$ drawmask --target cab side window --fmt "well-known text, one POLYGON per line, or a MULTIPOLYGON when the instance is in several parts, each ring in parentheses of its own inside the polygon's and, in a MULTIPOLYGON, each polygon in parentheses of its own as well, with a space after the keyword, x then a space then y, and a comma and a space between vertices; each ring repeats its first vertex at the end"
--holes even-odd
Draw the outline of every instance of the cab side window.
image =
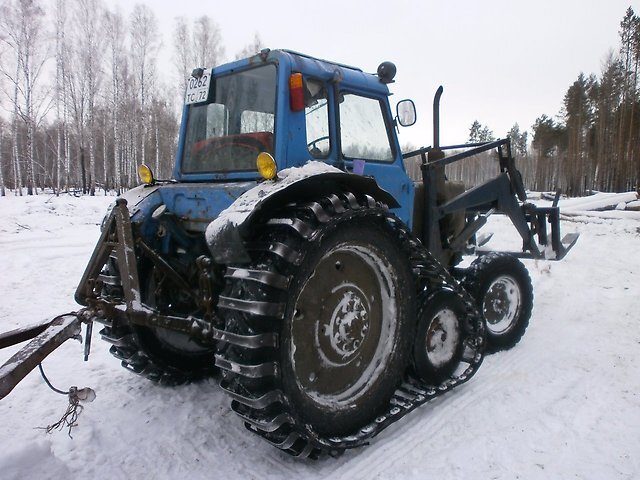
POLYGON ((340 114, 340 125, 342 154, 346 158, 353 158, 385 162, 393 162, 393 156, 382 108, 381 102, 378 100, 349 93, 341 93, 339 108, 340 114))
POLYGON ((305 106, 306 131, 307 139, 307 145, 310 155, 314 158, 324 158, 328 157, 331 145, 329 135, 329 123, 328 100, 327 90, 322 82, 312 79, 306 79, 305 106))

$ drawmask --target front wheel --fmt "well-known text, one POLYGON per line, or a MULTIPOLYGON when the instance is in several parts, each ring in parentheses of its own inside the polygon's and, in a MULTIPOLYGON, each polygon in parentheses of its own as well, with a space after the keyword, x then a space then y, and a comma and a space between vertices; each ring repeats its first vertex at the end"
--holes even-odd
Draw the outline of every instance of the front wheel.
POLYGON ((487 351, 492 352, 510 349, 518 343, 527 329, 533 308, 533 289, 530 277, 526 268, 519 260, 511 255, 502 253, 491 253, 480 257, 473 262, 467 271, 463 283, 464 288, 473 296, 486 321, 487 330, 487 351))

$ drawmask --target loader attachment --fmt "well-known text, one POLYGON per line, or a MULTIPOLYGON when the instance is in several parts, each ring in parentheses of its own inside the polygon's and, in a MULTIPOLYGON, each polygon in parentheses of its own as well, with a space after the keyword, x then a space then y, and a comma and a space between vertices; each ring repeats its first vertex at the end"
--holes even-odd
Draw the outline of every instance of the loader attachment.
POLYGON ((70 338, 80 338, 82 319, 81 313, 69 313, 41 323, 24 328, 14 330, 0 335, 0 348, 11 346, 30 339, 33 339, 0 367, 0 400, 7 396, 23 378, 35 368, 52 352, 70 338))
MULTIPOLYGON (((558 191, 551 207, 539 207, 527 201, 527 196, 521 174, 516 167, 509 138, 483 142, 444 146, 439 145, 439 104, 443 90, 440 86, 435 94, 433 106, 434 145, 403 154, 403 158, 420 157, 424 193, 420 199, 423 213, 421 239, 426 248, 444 264, 461 260, 461 254, 470 252, 467 246, 486 223, 489 216, 496 212, 508 216, 523 241, 521 251, 506 252, 516 257, 552 260, 562 260, 577 241, 579 234, 573 233, 560 237, 560 214, 558 203, 560 192, 558 191), (499 175, 468 190, 462 184, 462 192, 447 193, 447 179, 444 167, 494 149, 496 150, 499 167, 499 175), (458 226, 451 227, 454 216, 462 214, 467 217, 458 226), (449 156, 444 155, 446 150, 458 151, 449 156)), ((486 239, 483 243, 475 242, 474 254, 481 255, 491 252, 477 247, 486 244, 486 239)))
MULTIPOLYGON (((560 211, 556 201, 552 207, 539 207, 529 204, 523 206, 526 221, 530 226, 532 235, 537 236, 539 245, 543 247, 541 253, 543 259, 550 260, 560 260, 564 258, 572 247, 577 243, 579 233, 570 233, 561 238, 560 231, 560 211)), ((531 258, 541 258, 527 253, 519 255, 531 258)))
MULTIPOLYGON (((495 212, 508 216, 522 239, 522 251, 505 252, 517 257, 556 260, 563 259, 577 241, 579 234, 568 234, 561 238, 560 229, 560 210, 557 204, 558 197, 550 207, 540 207, 528 202, 520 174, 515 166, 509 139, 502 139, 497 141, 465 145, 427 147, 404 155, 405 158, 419 155, 422 161, 421 167, 425 189, 422 241, 433 254, 442 261, 446 261, 446 256, 443 252, 443 246, 440 222, 448 216, 461 211, 474 214, 473 220, 468 218, 462 229, 449 240, 448 250, 455 252, 462 252, 466 244, 487 222, 488 217, 495 212), (478 154, 497 148, 500 172, 497 176, 439 204, 436 194, 439 190, 443 190, 445 184, 444 167, 478 154), (446 157, 442 154, 444 150, 470 148, 472 149, 446 157)), ((490 250, 476 249, 475 253, 479 255, 487 254, 490 250)))

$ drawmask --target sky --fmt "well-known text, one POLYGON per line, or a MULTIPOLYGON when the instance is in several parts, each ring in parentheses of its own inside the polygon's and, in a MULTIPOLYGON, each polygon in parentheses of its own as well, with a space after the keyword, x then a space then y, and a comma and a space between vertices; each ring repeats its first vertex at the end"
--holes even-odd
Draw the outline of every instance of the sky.
MULTIPOLYGON (((443 84, 444 92, 441 102, 441 145, 460 143, 468 140, 469 128, 475 119, 491 129, 497 137, 503 137, 515 123, 529 132, 536 118, 543 114, 553 117, 561 111, 563 96, 581 72, 600 74, 602 63, 609 51, 618 47, 619 24, 629 6, 640 14, 640 3, 627 0, 540 0, 524 2, 516 0, 459 0, 454 2, 427 0, 364 1, 326 0, 309 4, 299 0, 289 0, 268 2, 251 0, 229 1, 176 2, 172 0, 137 0, 150 6, 157 15, 163 38, 163 60, 171 68, 173 26, 176 15, 192 18, 207 14, 219 25, 228 60, 252 40, 257 31, 266 47, 290 49, 374 72, 382 61, 390 60, 396 64, 398 71, 392 90, 392 108, 402 98, 413 98, 419 111, 417 125, 401 129, 400 140, 403 145, 424 146, 432 144, 432 100, 437 87, 443 84)), ((126 16, 136 2, 131 0, 106 0, 109 7, 118 5, 126 16)))

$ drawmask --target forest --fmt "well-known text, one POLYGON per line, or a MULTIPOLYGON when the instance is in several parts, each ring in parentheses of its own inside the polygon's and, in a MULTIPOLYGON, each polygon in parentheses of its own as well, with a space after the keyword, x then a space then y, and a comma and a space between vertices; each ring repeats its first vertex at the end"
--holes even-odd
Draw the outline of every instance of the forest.
MULTIPOLYGON (((161 44, 157 18, 152 9, 144 4, 135 4, 128 19, 121 12, 108 9, 101 0, 55 0, 50 4, 37 0, 3 0, 0 4, 0 103, 8 115, 0 115, 0 195, 5 195, 7 189, 31 195, 48 188, 56 192, 69 191, 94 195, 97 189, 121 191, 137 185, 137 166, 144 162, 153 168, 156 178, 170 178, 176 146, 180 110, 185 81, 194 65, 215 65, 226 59, 219 25, 206 14, 192 21, 182 17, 175 18, 171 49, 161 44), (159 56, 170 54, 174 71, 160 75, 158 71, 159 56)), ((260 37, 255 33, 254 40, 234 56, 240 58, 261 50, 260 37)))
MULTIPOLYGON (((638 73, 640 58, 640 20, 630 6, 620 23, 619 36, 620 42, 616 49, 612 49, 603 60, 602 72, 598 75, 581 73, 565 93, 560 110, 556 115, 541 114, 531 127, 531 136, 515 124, 509 133, 520 170, 527 188, 538 191, 560 190, 570 196, 581 196, 595 191, 612 192, 624 192, 637 189, 640 185, 640 92, 638 88, 638 73)), ((457 167, 449 175, 470 184, 478 183, 487 175, 482 166, 487 164, 479 159, 457 167)), ((475 120, 470 129, 469 142, 493 140, 493 134, 489 127, 475 120)))
MULTIPOLYGON (((137 184, 137 165, 147 163, 159 178, 170 178, 177 138, 180 106, 186 78, 194 65, 216 65, 230 58, 241 58, 263 48, 257 33, 241 52, 227 56, 219 25, 207 14, 192 20, 181 17, 175 18, 170 47, 161 44, 157 18, 150 7, 137 3, 128 17, 106 7, 101 0, 0 0, 0 148, 0 196, 13 189, 17 194, 36 194, 46 188, 54 191, 95 194, 98 189, 120 192, 137 184), (159 56, 171 55, 172 75, 158 75, 159 56)), ((602 73, 580 74, 559 102, 561 109, 556 115, 541 114, 531 127, 531 135, 515 124, 509 134, 527 188, 540 191, 560 190, 575 197, 594 191, 628 191, 638 188, 640 177, 640 95, 637 76, 640 59, 640 20, 630 6, 620 23, 619 43, 603 60, 602 73)), ((485 161, 472 161, 459 166, 452 175, 472 185, 487 174, 485 161)), ((493 140, 492 130, 476 120, 470 128, 469 142, 493 140)))

